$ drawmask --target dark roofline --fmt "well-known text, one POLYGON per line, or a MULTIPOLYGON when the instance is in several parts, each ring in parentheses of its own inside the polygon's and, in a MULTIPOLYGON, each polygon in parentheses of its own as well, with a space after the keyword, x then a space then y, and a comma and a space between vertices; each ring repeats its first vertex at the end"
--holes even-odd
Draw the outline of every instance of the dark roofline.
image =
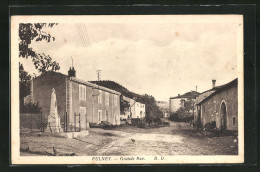
POLYGON ((223 87, 229 86, 229 85, 233 83, 234 85, 234 82, 237 82, 238 78, 235 79, 226 84, 221 85, 219 86, 215 86, 215 87, 200 93, 201 94, 205 93, 205 92, 217 90, 222 88, 223 87))
POLYGON ((173 97, 168 98, 170 99, 174 99, 181 98, 193 98, 197 97, 193 95, 193 96, 189 94, 193 94, 191 93, 196 94, 198 94, 199 96, 200 93, 196 91, 189 91, 191 92, 187 92, 181 95, 173 97))
POLYGON ((32 79, 35 79, 39 77, 41 77, 47 74, 56 74, 61 75, 68 78, 72 81, 77 82, 82 84, 87 85, 94 88, 104 90, 102 91, 106 91, 114 94, 121 95, 121 93, 111 89, 101 86, 100 86, 96 84, 92 83, 79 79, 75 77, 70 77, 67 75, 63 74, 59 72, 53 71, 48 71, 44 73, 35 78, 32 79))
POLYGON ((196 104, 198 104, 198 105, 204 102, 210 98, 210 97, 214 96, 214 95, 219 93, 225 90, 234 86, 238 85, 238 78, 235 79, 228 83, 220 86, 217 86, 213 88, 202 93, 200 94, 202 94, 209 91, 214 91, 215 89, 215 92, 211 94, 200 102, 196 104))

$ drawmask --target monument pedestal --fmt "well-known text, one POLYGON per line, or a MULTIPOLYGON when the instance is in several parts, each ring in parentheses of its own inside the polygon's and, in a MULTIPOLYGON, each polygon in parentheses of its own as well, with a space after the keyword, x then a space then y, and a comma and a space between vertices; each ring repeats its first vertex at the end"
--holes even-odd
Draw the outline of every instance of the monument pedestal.
POLYGON ((60 123, 60 118, 58 114, 57 105, 57 103, 55 90, 54 88, 52 89, 51 98, 50 111, 50 115, 48 117, 48 123, 47 127, 45 131, 47 132, 51 132, 56 133, 63 132, 63 128, 62 130, 60 123))
POLYGON ((61 118, 57 117, 56 118, 50 115, 48 117, 48 123, 47 127, 45 131, 48 132, 58 133, 63 132, 63 130, 60 124, 60 119, 61 118))

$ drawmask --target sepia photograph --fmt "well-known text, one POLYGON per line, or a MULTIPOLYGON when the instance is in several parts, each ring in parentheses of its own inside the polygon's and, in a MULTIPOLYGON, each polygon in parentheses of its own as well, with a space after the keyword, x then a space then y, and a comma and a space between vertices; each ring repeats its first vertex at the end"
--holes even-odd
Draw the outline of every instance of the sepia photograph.
POLYGON ((192 163, 244 163, 244 116, 243 23, 243 15, 88 15, 78 16, 11 16, 11 111, 11 159, 13 164, 169 164, 192 163))

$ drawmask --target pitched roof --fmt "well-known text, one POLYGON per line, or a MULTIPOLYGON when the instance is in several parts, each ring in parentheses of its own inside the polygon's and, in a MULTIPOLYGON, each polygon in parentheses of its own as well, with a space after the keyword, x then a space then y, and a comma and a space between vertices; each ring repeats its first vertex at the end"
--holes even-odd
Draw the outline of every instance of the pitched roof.
POLYGON ((82 84, 87 85, 94 88, 106 91, 112 93, 119 95, 121 95, 121 93, 111 89, 101 86, 79 79, 75 77, 68 77, 68 75, 63 74, 59 72, 49 71, 48 71, 44 73, 37 77, 37 78, 40 77, 44 76, 45 75, 54 75, 52 74, 60 75, 66 77, 67 77, 71 80, 75 82, 81 83, 82 84))
POLYGON ((174 97, 170 97, 170 99, 185 98, 193 98, 197 97, 200 93, 196 91, 192 91, 185 93, 186 94, 176 96, 174 97))
POLYGON ((196 100, 196 104, 200 104, 202 103, 212 96, 225 90, 232 87, 237 85, 238 84, 238 80, 237 78, 228 83, 220 86, 217 86, 213 88, 203 92, 198 96, 196 100))
POLYGON ((119 95, 121 95, 121 93, 111 89, 101 86, 95 84, 82 80, 75 77, 70 77, 69 76, 70 80, 86 85, 87 85, 94 88, 106 91, 112 93, 119 95))

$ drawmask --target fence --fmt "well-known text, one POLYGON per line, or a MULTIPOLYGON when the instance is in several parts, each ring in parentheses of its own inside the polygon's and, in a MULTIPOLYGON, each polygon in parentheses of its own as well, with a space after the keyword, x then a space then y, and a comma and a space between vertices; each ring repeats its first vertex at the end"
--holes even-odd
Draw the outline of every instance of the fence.
MULTIPOLYGON (((20 113, 20 129, 27 129, 39 131, 44 132, 48 125, 48 121, 47 117, 42 114, 42 112, 38 113, 20 113)), ((69 123, 68 121, 69 117, 67 113, 68 112, 65 112, 64 117, 64 121, 61 121, 61 124, 64 129, 64 132, 80 132, 81 128, 81 124, 80 113, 74 113, 74 119, 73 123, 69 123)))
POLYGON ((74 113, 74 119, 73 123, 70 123, 69 125, 68 121, 69 117, 67 112, 65 112, 64 115, 64 132, 80 132, 81 128, 80 113, 76 114, 78 113, 74 113))
POLYGON ((20 129, 24 128, 27 129, 41 131, 41 132, 45 131, 47 124, 47 119, 44 118, 42 114, 42 112, 38 113, 20 113, 20 129))

